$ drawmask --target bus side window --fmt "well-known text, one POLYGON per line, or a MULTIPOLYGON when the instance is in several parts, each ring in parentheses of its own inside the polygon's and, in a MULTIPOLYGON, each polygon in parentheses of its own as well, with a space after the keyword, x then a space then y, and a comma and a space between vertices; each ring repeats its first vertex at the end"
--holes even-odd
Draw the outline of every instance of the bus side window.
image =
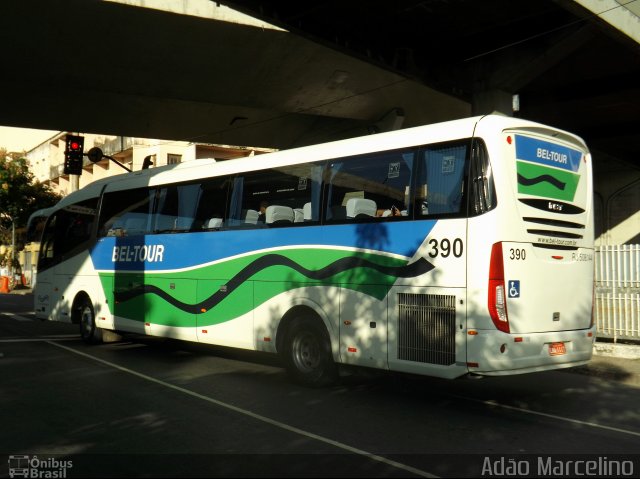
POLYGON ((405 218, 409 217, 409 205, 415 153, 414 149, 398 150, 358 156, 335 161, 330 164, 325 177, 327 202, 326 209, 326 220, 330 222, 341 221, 385 221, 405 218))
POLYGON ((65 226, 61 229, 56 228, 56 234, 62 233, 63 237, 60 241, 61 248, 58 248, 58 252, 65 254, 74 250, 78 247, 82 246, 84 247, 91 237, 92 229, 95 219, 97 208, 98 198, 92 198, 67 207, 59 211, 59 215, 58 226, 65 226))
POLYGON ((230 225, 237 228, 265 228, 310 225, 319 221, 319 210, 321 190, 322 164, 299 164, 253 172, 234 178, 232 191, 230 195, 229 213, 230 225))
POLYGON ((56 234, 55 234, 57 227, 57 212, 51 215, 45 225, 42 236, 40 252, 39 251, 38 267, 41 271, 53 265, 54 249, 54 245, 56 234))
POLYGON ((430 145, 424 148, 420 156, 418 180, 415 196, 414 211, 417 216, 432 216, 458 214, 462 212, 463 206, 464 182, 463 184, 469 141, 450 144, 430 145))
POLYGON ((197 206, 194 213, 194 218, 191 227, 191 231, 216 231, 228 226, 227 221, 228 217, 227 210, 229 186, 232 182, 231 178, 225 177, 212 178, 204 179, 200 185, 200 193, 197 200, 197 206))
POLYGON ((67 256, 75 254, 81 250, 86 248, 90 240, 94 223, 98 201, 97 197, 74 204, 69 205, 55 212, 51 217, 46 226, 43 234, 39 265, 40 269, 55 265, 67 256))
POLYGON ((199 200, 202 195, 202 185, 198 183, 193 183, 189 184, 173 185, 159 188, 156 198, 156 211, 153 223, 154 224, 153 231, 156 233, 174 233, 191 231, 195 220, 199 200))
POLYGON ((487 150, 483 141, 479 139, 473 139, 470 163, 470 208, 469 215, 479 215, 491 210, 496 206, 496 195, 492 172, 487 150))
POLYGON ((144 188, 139 189, 127 190, 126 195, 118 191, 108 192, 104 194, 101 211, 101 216, 99 222, 99 236, 127 236, 145 234, 151 232, 149 227, 155 190, 144 188))

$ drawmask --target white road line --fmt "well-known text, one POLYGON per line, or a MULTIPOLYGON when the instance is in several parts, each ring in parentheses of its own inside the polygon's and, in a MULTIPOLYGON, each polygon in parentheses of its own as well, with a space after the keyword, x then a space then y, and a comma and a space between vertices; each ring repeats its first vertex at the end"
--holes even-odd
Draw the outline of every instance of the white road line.
POLYGON ((338 448, 399 469, 421 477, 432 478, 440 477, 427 472, 354 447, 298 428, 241 408, 166 382, 104 360, 57 343, 53 341, 46 341, 50 344, 57 347, 98 362, 110 367, 160 385, 216 405, 276 427, 338 448))
POLYGON ((31 322, 34 321, 34 318, 29 318, 12 313, 6 312, 5 312, 0 313, 0 314, 11 317, 11 318, 16 320, 19 321, 27 321, 31 322))
POLYGON ((24 338, 4 339, 0 339, 0 343, 15 343, 38 342, 50 342, 51 340, 60 341, 78 341, 80 338, 78 334, 74 335, 61 335, 45 336, 38 338, 24 338))
POLYGON ((540 416, 552 419, 566 422, 615 432, 640 437, 640 432, 633 431, 586 421, 566 417, 532 410, 519 407, 502 404, 492 400, 486 400, 478 399, 457 395, 451 394, 452 397, 478 403, 489 406, 511 410, 528 414, 540 416))

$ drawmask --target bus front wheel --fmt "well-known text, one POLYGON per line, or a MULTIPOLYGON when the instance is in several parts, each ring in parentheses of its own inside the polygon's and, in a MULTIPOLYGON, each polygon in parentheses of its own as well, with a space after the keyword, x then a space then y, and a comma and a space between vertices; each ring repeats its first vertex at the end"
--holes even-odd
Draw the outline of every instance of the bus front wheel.
POLYGON ((324 326, 320 321, 307 318, 303 318, 293 322, 287 333, 283 354, 286 369, 290 377, 298 384, 311 387, 319 387, 331 384, 337 379, 337 367, 333 360, 329 336, 324 326))
POLYGON ((83 341, 87 344, 95 344, 101 342, 102 338, 102 330, 96 326, 95 315, 93 306, 88 298, 85 298, 81 300, 79 307, 79 318, 80 334, 83 341))

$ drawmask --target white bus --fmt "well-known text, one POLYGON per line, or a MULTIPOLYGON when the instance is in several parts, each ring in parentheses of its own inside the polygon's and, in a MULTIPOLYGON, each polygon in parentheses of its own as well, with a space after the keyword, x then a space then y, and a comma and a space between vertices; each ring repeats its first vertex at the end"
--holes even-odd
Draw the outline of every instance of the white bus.
POLYGON ((99 341, 103 330, 138 333, 281 354, 292 379, 307 385, 327 384, 336 377, 337 363, 452 378, 466 374, 499 375, 531 372, 584 364, 591 358, 595 331, 592 314, 594 264, 591 157, 583 141, 570 133, 520 119, 488 115, 221 162, 196 161, 135 172, 97 181, 61 200, 49 218, 43 234, 35 301, 37 317, 80 324, 81 337, 88 343, 99 341))

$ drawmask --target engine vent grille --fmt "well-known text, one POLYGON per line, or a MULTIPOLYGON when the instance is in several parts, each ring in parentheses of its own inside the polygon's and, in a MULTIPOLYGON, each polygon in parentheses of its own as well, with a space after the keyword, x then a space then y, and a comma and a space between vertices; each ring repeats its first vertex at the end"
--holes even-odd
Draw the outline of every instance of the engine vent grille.
POLYGON ((583 224, 561 220, 551 219, 546 218, 528 217, 523 217, 524 222, 529 222, 551 226, 567 228, 581 229, 585 229, 585 225, 583 224))
POLYGON ((455 363, 455 337, 456 329, 455 296, 448 295, 415 294, 399 293, 398 297, 399 313, 399 326, 398 359, 441 365, 450 365, 455 363))

